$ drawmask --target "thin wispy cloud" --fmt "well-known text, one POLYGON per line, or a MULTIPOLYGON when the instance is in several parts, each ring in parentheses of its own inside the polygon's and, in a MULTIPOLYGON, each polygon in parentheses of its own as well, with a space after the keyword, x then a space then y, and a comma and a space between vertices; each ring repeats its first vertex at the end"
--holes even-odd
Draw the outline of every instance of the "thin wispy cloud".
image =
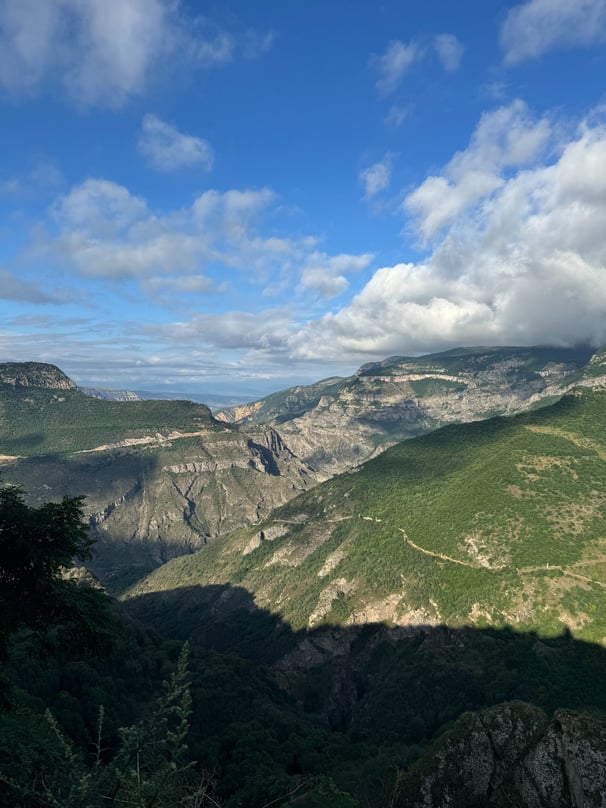
POLYGON ((7 269, 0 269, 0 300, 23 302, 38 304, 63 303, 68 301, 71 296, 65 293, 59 292, 55 290, 50 291, 43 289, 40 283, 23 279, 7 269))
POLYGON ((384 119, 384 122, 386 126, 396 129, 401 126, 410 114, 410 109, 406 106, 395 104, 390 107, 390 108, 384 119))
POLYGON ((501 31, 501 44, 504 54, 504 60, 507 65, 515 65, 530 59, 535 59, 552 50, 583 46, 606 41, 606 0, 529 0, 509 10, 501 31))
POLYGON ((423 52, 418 43, 414 41, 407 43, 397 40, 393 40, 388 45, 384 53, 379 56, 373 56, 370 63, 380 76, 375 83, 380 94, 386 95, 395 91, 406 74, 416 62, 422 58, 423 52))
POLYGON ((443 68, 448 72, 454 72, 458 70, 464 53, 464 48, 454 34, 443 33, 435 37, 434 44, 439 60, 443 68))
POLYGON ((177 128, 161 120, 158 116, 151 114, 146 114, 142 121, 141 132, 138 141, 138 147, 141 153, 152 166, 161 171, 173 171, 196 166, 205 171, 211 171, 214 161, 214 154, 211 144, 202 138, 180 132, 177 128))
POLYGON ((393 165, 393 157, 389 152, 381 160, 374 163, 362 170, 359 175, 359 180, 364 190, 364 199, 369 200, 386 190, 390 184, 393 165))

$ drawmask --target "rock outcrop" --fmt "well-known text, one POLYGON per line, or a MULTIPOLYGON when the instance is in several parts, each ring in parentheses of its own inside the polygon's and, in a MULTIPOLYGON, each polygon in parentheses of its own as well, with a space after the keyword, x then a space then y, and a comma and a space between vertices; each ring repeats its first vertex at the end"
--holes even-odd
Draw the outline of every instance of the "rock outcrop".
POLYGON ((396 442, 430 431, 446 424, 473 421, 501 414, 509 415, 536 407, 559 397, 577 385, 598 386, 606 384, 606 353, 594 354, 588 349, 510 348, 469 348, 416 358, 395 357, 362 366, 353 377, 327 379, 314 385, 294 387, 245 406, 219 413, 217 417, 229 422, 273 424, 294 452, 325 478, 350 468, 374 456, 396 442))
POLYGON ((421 759, 400 785, 400 796, 396 804, 404 808, 468 808, 472 806, 491 806, 505 808, 514 805, 527 808, 602 808, 606 803, 606 721, 603 717, 566 710, 557 710, 551 721, 539 707, 522 702, 508 702, 480 712, 464 714, 454 725, 421 759))
POLYGON ((56 366, 51 364, 32 362, 22 363, 0 363, 0 383, 16 388, 42 388, 56 390, 74 390, 78 387, 67 375, 56 366))

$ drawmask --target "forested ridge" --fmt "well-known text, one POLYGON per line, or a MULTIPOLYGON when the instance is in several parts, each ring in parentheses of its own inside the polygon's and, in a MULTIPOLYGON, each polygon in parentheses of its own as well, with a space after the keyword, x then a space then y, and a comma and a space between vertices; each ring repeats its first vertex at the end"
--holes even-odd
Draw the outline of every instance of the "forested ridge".
POLYGON ((164 426, 165 405, 127 404, 99 402, 75 416, 82 398, 76 390, 8 386, 2 420, 4 448, 28 457, 5 457, 0 500, 0 805, 4 808, 197 807, 393 808, 599 806, 606 789, 606 712, 604 630, 604 392, 581 390, 537 412, 448 427, 393 447, 357 469, 317 485, 276 433, 267 431, 267 445, 213 420, 206 409, 179 401, 171 422, 187 433, 177 437, 164 426), (133 517, 117 525, 132 553, 142 550, 125 527, 150 504, 149 525, 162 513, 176 536, 187 518, 208 516, 207 486, 215 492, 230 479, 234 488, 222 488, 222 506, 232 508, 249 480, 264 483, 253 523, 223 533, 150 571, 114 553, 112 564, 130 563, 113 600, 95 577, 95 525, 109 516, 133 517), (198 500, 182 513, 154 495, 147 470, 162 464, 170 492, 188 475, 197 480, 198 500), (114 491, 109 508, 94 512, 75 486, 93 481, 114 491), (112 440, 157 440, 163 448, 147 443, 94 448, 101 420, 112 440), (280 508, 269 508, 264 492, 299 480, 280 508), (184 462, 184 446, 197 458, 213 440, 216 445, 203 470, 184 462), (136 467, 137 486, 129 489, 115 469, 136 467), (33 431, 36 419, 46 424, 44 436, 33 431), (189 437, 202 423, 205 436, 189 437), (64 485, 72 496, 56 499, 64 485))
MULTIPOLYGON (((60 576, 70 554, 85 556, 91 551, 78 498, 34 508, 25 505, 21 491, 6 486, 0 493, 0 577, 3 606, 3 706, 0 715, 0 804, 17 808, 117 805, 150 806, 355 806, 414 805, 425 769, 435 749, 457 737, 472 711, 508 702, 514 711, 532 709, 533 731, 561 708, 573 710, 598 733, 602 730, 606 700, 603 688, 604 652, 599 646, 577 641, 567 634, 549 639, 511 631, 435 628, 410 633, 377 625, 351 629, 326 626, 313 632, 294 632, 275 616, 255 608, 244 589, 214 629, 192 640, 191 646, 150 632, 98 589, 60 576), (330 631, 331 641, 347 645, 347 657, 321 659, 305 670, 296 668, 296 649, 304 640, 321 646, 330 631), (274 665, 277 647, 290 660, 290 669, 274 665)), ((205 620, 204 595, 211 611, 226 590, 219 591, 198 593, 183 589, 164 595, 142 595, 153 614, 154 598, 168 617, 173 607, 184 614, 198 603, 197 621, 205 620)))

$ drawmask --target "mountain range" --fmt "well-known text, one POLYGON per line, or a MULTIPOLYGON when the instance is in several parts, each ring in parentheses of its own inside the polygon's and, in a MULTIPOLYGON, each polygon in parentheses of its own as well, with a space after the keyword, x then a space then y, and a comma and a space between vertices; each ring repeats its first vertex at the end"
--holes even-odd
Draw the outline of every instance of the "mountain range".
POLYGON ((449 423, 466 422, 503 414, 511 414, 549 403, 577 385, 594 384, 596 367, 603 376, 603 355, 585 347, 576 349, 500 347, 496 348, 464 348, 418 357, 394 357, 364 365, 350 378, 329 378, 312 385, 290 388, 249 404, 226 409, 217 414, 218 418, 235 424, 266 423, 274 425, 294 452, 325 478, 341 472, 378 454, 386 447, 449 423))
POLYGON ((353 376, 291 389, 213 417, 207 406, 185 401, 114 401, 88 397, 57 367, 33 363, 0 365, 0 443, 2 482, 22 484, 31 503, 86 493, 86 515, 98 549, 88 569, 115 595, 132 626, 147 625, 173 643, 190 640, 209 683, 198 692, 197 733, 214 751, 196 746, 199 758, 219 761, 226 804, 264 805, 270 784, 283 750, 294 749, 283 774, 295 789, 303 772, 323 773, 320 780, 303 780, 300 808, 320 806, 427 808, 518 805, 599 808, 606 792, 606 704, 602 689, 606 633, 606 352, 549 348, 469 348, 418 358, 394 358, 364 366, 353 376), (256 776, 245 762, 260 754, 263 788, 251 795, 256 776), (309 751, 315 742, 325 750, 319 759, 309 751))

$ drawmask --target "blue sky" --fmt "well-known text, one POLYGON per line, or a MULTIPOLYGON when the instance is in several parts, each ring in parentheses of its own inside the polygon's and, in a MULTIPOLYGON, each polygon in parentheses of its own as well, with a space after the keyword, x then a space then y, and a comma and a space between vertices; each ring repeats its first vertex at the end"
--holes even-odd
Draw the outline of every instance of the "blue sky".
POLYGON ((0 360, 54 361, 81 384, 255 396, 288 385, 351 372, 361 363, 395 354, 418 354, 468 344, 606 344, 606 0, 484 0, 368 3, 357 0, 235 0, 217 3, 165 0, 0 0, 0 360))

